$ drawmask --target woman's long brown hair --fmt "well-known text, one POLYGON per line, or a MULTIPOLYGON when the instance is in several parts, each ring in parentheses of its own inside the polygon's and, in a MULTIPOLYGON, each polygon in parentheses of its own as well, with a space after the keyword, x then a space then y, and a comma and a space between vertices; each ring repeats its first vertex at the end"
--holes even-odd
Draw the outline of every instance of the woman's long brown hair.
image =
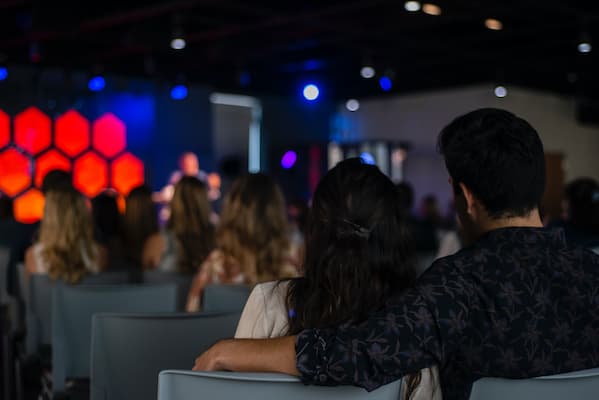
POLYGON ((44 215, 41 222, 39 241, 43 246, 42 257, 48 266, 48 275, 53 279, 61 279, 68 283, 77 283, 89 272, 85 266, 84 255, 93 263, 97 261, 98 254, 93 237, 93 228, 91 212, 83 196, 74 190, 59 190, 46 193, 44 215))
POLYGON ((171 205, 171 215, 167 226, 176 238, 175 242, 178 261, 178 272, 183 273, 194 273, 214 247, 214 229, 210 221, 211 210, 205 185, 195 177, 182 177, 176 185, 171 205))
POLYGON ((281 268, 286 261, 289 244, 288 234, 289 230, 286 215, 284 196, 281 191, 271 178, 266 175, 259 174, 249 174, 237 180, 225 198, 224 206, 216 236, 217 247, 222 250, 225 256, 226 264, 238 266, 249 284, 283 278, 281 268))

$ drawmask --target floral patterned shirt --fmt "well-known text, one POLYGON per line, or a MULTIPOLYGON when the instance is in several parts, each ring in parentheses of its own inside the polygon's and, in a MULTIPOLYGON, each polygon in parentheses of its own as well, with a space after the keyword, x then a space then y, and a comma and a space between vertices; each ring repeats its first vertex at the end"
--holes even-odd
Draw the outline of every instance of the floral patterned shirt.
POLYGON ((356 385, 371 390, 426 367, 438 365, 440 370, 440 383, 444 399, 468 399, 474 381, 483 377, 523 378, 561 373, 599 366, 599 256, 586 249, 567 246, 562 229, 504 228, 487 233, 473 245, 451 256, 438 260, 420 277, 415 286, 389 301, 385 307, 360 324, 347 324, 334 329, 305 330, 296 339, 297 367, 305 383, 324 385, 356 385))

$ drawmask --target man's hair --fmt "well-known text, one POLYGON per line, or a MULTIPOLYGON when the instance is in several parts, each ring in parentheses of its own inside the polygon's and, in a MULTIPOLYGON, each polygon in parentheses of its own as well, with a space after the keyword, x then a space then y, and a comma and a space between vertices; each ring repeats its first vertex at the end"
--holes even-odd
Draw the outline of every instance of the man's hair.
POLYGON ((439 152, 444 156, 447 169, 454 182, 454 192, 460 193, 459 183, 465 184, 482 203, 491 218, 524 216, 540 205, 545 188, 545 162, 542 142, 534 128, 526 121, 505 110, 487 108, 474 111, 457 118, 441 131, 438 141, 439 152))

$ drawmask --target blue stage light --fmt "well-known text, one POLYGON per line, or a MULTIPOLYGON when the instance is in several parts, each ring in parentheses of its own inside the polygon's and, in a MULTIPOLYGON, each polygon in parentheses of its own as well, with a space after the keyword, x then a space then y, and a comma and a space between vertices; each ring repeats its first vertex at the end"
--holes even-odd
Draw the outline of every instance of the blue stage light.
POLYGON ((288 169, 292 168, 295 164, 297 160, 297 154, 295 151, 289 150, 283 156, 281 160, 281 165, 284 169, 288 169))
POLYGON ((304 86, 303 93, 304 98, 309 101, 313 101, 317 100, 320 94, 320 91, 317 85, 313 84, 306 84, 308 85, 304 86))
POLYGON ((88 84, 88 88, 92 91, 96 92, 101 91, 105 88, 106 82, 105 83, 105 78, 101 76, 94 76, 89 80, 88 84))
POLYGON ((7 79, 8 75, 8 71, 6 67, 0 67, 0 81, 7 79))
POLYGON ((171 98, 174 100, 182 100, 186 98, 188 94, 188 88, 184 85, 180 84, 173 87, 172 88, 170 92, 171 98))
POLYGON ((393 85, 391 80, 389 77, 385 76, 384 76, 380 78, 379 83, 380 86, 382 90, 386 92, 391 90, 393 85))

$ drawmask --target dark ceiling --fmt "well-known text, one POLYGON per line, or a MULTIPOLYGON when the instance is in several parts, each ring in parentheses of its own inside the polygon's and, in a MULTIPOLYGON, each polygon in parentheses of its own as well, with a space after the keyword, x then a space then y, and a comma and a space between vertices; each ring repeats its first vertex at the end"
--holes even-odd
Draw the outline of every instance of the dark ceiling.
POLYGON ((483 82, 514 84, 564 93, 593 96, 599 88, 599 1, 533 0, 431 0, 443 10, 439 17, 421 12, 407 12, 401 0, 289 1, 203 0, 102 2, 93 0, 73 2, 0 0, 0 56, 7 65, 39 65, 152 78, 172 82, 179 79, 206 84, 217 89, 257 93, 294 94, 305 81, 319 81, 325 94, 334 99, 382 95, 378 82, 361 78, 359 72, 364 63, 372 63, 379 75, 386 72, 394 78, 394 93, 483 82), (589 54, 578 54, 577 45, 583 33, 597 39, 596 48, 589 54), (184 50, 175 51, 169 45, 173 32, 179 26, 188 44, 184 50), (493 31, 485 27, 486 18, 495 18, 503 23, 503 30, 493 31))

